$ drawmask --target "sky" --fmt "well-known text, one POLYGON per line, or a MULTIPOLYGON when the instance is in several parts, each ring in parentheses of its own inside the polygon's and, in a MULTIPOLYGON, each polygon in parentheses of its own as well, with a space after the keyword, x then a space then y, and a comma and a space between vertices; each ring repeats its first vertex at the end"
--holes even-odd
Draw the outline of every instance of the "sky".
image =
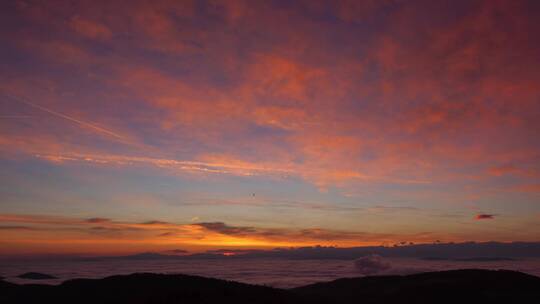
POLYGON ((180 249, 192 252, 225 248, 263 248, 323 245, 340 247, 418 243, 479 241, 540 241, 540 3, 536 1, 240 1, 19 1, 1 2, 0 8, 0 254, 113 254, 180 249))

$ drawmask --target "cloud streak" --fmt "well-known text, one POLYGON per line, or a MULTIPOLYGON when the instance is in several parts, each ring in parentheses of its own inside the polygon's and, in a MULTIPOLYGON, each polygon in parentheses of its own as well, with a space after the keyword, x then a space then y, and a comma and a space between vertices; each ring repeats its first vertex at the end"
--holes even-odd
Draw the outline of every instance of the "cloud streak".
POLYGON ((488 220, 495 219, 495 216, 497 215, 491 214, 479 214, 474 217, 477 220, 488 220))
POLYGON ((284 175, 294 173, 292 169, 281 168, 259 164, 233 160, 213 161, 203 162, 205 161, 197 161, 166 159, 133 156, 117 155, 81 154, 72 153, 63 155, 36 154, 36 156, 56 163, 71 162, 83 162, 97 164, 130 165, 137 164, 148 165, 168 169, 192 172, 199 172, 213 174, 229 174, 246 176, 259 175, 284 175))

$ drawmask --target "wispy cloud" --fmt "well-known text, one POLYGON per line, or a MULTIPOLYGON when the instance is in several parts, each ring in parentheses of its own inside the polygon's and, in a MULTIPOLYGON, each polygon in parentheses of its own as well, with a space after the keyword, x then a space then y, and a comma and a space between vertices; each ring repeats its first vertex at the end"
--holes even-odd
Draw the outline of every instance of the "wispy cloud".
MULTIPOLYGON (((370 176, 362 174, 349 170, 334 170, 330 171, 310 168, 303 165, 291 163, 287 164, 273 163, 250 162, 227 157, 201 157, 201 160, 181 160, 140 156, 134 156, 111 154, 93 154, 68 153, 64 154, 33 154, 37 157, 56 163, 82 162, 105 165, 117 165, 122 166, 137 165, 147 165, 159 168, 184 172, 214 174, 234 175, 247 177, 252 176, 262 176, 270 178, 286 179, 292 177, 299 177, 309 180, 325 180, 337 178, 339 180, 343 179, 350 181, 358 180, 366 182, 377 182, 382 183, 387 182, 401 184, 427 184, 431 183, 430 181, 415 179, 402 179, 383 176, 370 176)), ((324 183, 320 185, 326 185, 326 181, 324 183)))

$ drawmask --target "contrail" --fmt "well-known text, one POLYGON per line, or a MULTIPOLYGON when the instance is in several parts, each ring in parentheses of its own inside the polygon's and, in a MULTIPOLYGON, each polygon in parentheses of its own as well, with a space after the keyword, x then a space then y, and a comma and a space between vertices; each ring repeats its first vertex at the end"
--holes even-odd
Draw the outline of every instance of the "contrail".
POLYGON ((28 105, 58 117, 74 122, 80 125, 111 136, 124 140, 127 139, 118 134, 111 131, 95 125, 91 123, 83 121, 55 111, 42 106, 36 104, 29 101, 6 94, 10 98, 14 100, 28 105))

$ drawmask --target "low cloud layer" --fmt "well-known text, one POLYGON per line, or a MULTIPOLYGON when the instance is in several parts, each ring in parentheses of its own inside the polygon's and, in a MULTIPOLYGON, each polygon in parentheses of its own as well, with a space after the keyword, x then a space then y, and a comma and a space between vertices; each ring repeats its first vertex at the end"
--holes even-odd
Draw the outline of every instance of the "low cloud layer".
POLYGON ((369 255, 357 259, 354 263, 356 269, 360 274, 367 275, 373 275, 391 268, 391 264, 384 261, 380 255, 369 255))

